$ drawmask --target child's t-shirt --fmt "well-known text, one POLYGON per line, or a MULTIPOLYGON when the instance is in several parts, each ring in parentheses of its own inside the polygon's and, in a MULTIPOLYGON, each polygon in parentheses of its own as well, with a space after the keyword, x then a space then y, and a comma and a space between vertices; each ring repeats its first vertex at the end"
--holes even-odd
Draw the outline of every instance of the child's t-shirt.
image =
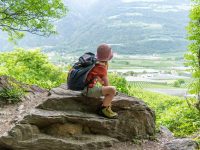
POLYGON ((96 64, 94 68, 89 72, 87 77, 86 80, 87 81, 91 81, 91 83, 87 86, 90 88, 94 87, 96 85, 97 81, 94 79, 98 77, 103 78, 105 76, 107 76, 107 66, 103 64, 96 64))

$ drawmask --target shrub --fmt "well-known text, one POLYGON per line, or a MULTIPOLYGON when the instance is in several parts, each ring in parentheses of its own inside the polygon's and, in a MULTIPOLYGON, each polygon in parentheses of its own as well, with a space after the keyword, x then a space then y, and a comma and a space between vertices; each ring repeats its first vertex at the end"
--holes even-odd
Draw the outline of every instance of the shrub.
POLYGON ((109 80, 111 85, 116 86, 117 90, 123 93, 126 93, 126 95, 129 91, 130 86, 126 80, 124 80, 126 79, 120 76, 116 73, 110 73, 109 76, 109 80))
POLYGON ((0 75, 8 75, 24 83, 37 85, 44 88, 50 89, 50 88, 58 86, 66 80, 66 75, 67 74, 63 73, 62 69, 57 67, 53 64, 48 61, 48 57, 44 54, 38 49, 32 50, 17 49, 11 52, 5 52, 0 54, 0 75))
POLYGON ((179 81, 175 81, 173 85, 175 87, 180 87, 180 85, 179 81))
POLYGON ((169 107, 167 110, 167 111, 162 112, 162 116, 163 117, 159 118, 159 124, 165 125, 166 126, 177 136, 186 136, 191 134, 200 129, 200 116, 198 112, 195 108, 190 107, 186 106, 188 105, 184 102, 178 105, 174 105, 173 107, 169 107))
POLYGON ((7 88, 0 90, 0 100, 1 102, 10 103, 14 103, 19 102, 21 97, 24 95, 24 91, 22 89, 18 88, 6 89, 7 88))
POLYGON ((184 84, 185 82, 185 80, 183 79, 178 79, 178 81, 180 84, 184 84))
POLYGON ((21 97, 25 94, 25 87, 20 83, 14 79, 7 76, 1 76, 1 81, 0 85, 1 83, 0 94, 0 102, 7 103, 15 103, 19 101, 20 101, 21 97))

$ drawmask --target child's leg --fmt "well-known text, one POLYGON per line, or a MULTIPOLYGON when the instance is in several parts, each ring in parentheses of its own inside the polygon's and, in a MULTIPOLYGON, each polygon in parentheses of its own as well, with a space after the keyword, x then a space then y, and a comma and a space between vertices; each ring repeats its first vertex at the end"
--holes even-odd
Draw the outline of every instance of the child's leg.
POLYGON ((116 88, 113 86, 103 86, 102 89, 102 94, 106 97, 104 97, 102 106, 106 107, 111 106, 111 103, 116 93, 116 88))
POLYGON ((103 86, 102 89, 102 94, 106 97, 104 97, 102 105, 100 110, 99 113, 104 116, 110 118, 117 118, 118 114, 117 113, 112 111, 111 107, 111 103, 116 93, 116 91, 115 87, 111 86, 103 86))

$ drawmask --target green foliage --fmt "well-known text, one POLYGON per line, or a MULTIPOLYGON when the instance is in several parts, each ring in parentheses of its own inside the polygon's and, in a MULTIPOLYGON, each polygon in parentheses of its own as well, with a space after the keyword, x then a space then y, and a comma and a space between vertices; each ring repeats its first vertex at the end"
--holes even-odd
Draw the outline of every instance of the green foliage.
POLYGON ((180 87, 181 85, 179 81, 175 81, 173 85, 175 87, 180 87))
POLYGON ((194 140, 200 145, 200 134, 199 136, 193 139, 194 140))
POLYGON ((200 115, 198 111, 192 107, 188 107, 187 103, 185 102, 183 102, 168 108, 167 111, 164 111, 162 116, 159 120, 159 122, 166 126, 173 131, 176 136, 185 136, 190 135, 196 131, 198 131, 200 128, 200 115))
MULTIPOLYGON (((200 130, 200 116, 199 112, 195 109, 191 107, 189 107, 185 99, 178 97, 174 96, 170 96, 162 94, 155 93, 136 88, 132 85, 131 87, 127 82, 119 82, 119 84, 118 85, 118 81, 123 81, 123 77, 120 77, 115 74, 114 76, 110 76, 111 80, 111 84, 116 86, 119 91, 138 98, 144 100, 154 111, 155 109, 156 117, 156 123, 158 128, 161 125, 167 126, 175 135, 176 136, 186 136, 191 134, 199 130, 200 130), (123 89, 126 87, 126 90, 123 89)), ((189 101, 193 102, 196 100, 192 99, 189 101)))
POLYGON ((14 80, 9 77, 10 78, 5 79, 4 84, 1 85, 3 85, 0 90, 0 102, 7 103, 15 103, 21 100, 21 97, 24 96, 25 92, 25 89, 18 83, 14 81, 16 80, 14 80))
POLYGON ((184 84, 185 82, 185 80, 183 79, 178 79, 178 81, 180 84, 184 84))
POLYGON ((12 52, 9 52, 1 53, 0 58, 0 75, 8 75, 20 81, 25 83, 37 85, 41 87, 49 89, 53 87, 58 86, 62 83, 65 82, 66 76, 61 69, 57 67, 48 61, 48 59, 46 55, 41 53, 40 50, 36 49, 37 50, 31 50, 27 51, 23 49, 17 49, 12 52))
POLYGON ((174 80, 173 86, 176 87, 181 87, 184 83, 185 85, 185 80, 183 79, 179 79, 175 81, 174 80))
POLYGON ((186 101, 185 100, 178 97, 161 94, 153 93, 154 92, 143 91, 140 89, 131 88, 128 94, 139 98, 145 101, 149 106, 155 110, 156 114, 156 120, 157 126, 163 125, 168 127, 176 136, 185 136, 197 131, 200 129, 200 116, 199 112, 195 109, 188 106, 186 101))
POLYGON ((66 8, 61 0, 23 0, 25 1, 19 0, 0 0, 0 21, 1 19, 0 28, 1 30, 7 32, 9 36, 9 40, 13 40, 17 38, 22 38, 24 34, 25 33, 21 33, 25 31, 35 34, 47 36, 51 34, 57 33, 55 27, 52 22, 53 21, 62 17, 66 14, 66 8))
POLYGON ((193 0, 194 3, 190 12, 190 20, 189 24, 187 28, 188 34, 188 40, 190 40, 190 44, 188 47, 188 53, 184 55, 187 62, 186 61, 186 66, 188 66, 191 68, 190 71, 192 74, 192 76, 194 79, 190 86, 190 92, 193 94, 199 95, 199 102, 199 108, 197 107, 200 111, 200 97, 199 92, 200 94, 200 0, 193 0))
POLYGON ((109 76, 109 81, 111 85, 116 86, 117 90, 124 93, 128 93, 130 86, 126 80, 124 79, 126 78, 121 77, 116 73, 110 73, 109 76))
POLYGON ((0 90, 0 101, 7 103, 15 103, 20 101, 20 99, 24 94, 24 93, 23 89, 14 87, 15 88, 9 89, 5 89, 7 88, 0 90))

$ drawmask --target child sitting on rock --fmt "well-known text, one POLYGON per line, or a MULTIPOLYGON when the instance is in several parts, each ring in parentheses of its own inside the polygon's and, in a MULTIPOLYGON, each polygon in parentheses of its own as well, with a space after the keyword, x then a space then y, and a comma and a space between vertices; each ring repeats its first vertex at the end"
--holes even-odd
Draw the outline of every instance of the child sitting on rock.
POLYGON ((87 76, 86 81, 91 81, 89 85, 83 90, 83 94, 89 96, 87 97, 92 97, 99 98, 102 96, 104 96, 104 98, 101 106, 99 110, 99 114, 105 117, 110 118, 117 118, 118 116, 118 114, 117 113, 112 111, 111 107, 111 103, 113 99, 116 94, 116 90, 114 86, 110 86, 107 74, 108 65, 108 61, 112 59, 113 55, 113 53, 111 47, 106 44, 101 44, 97 49, 97 55, 96 53, 97 61, 94 68, 89 72, 87 76), (98 86, 97 83, 99 82, 102 86, 98 86))

